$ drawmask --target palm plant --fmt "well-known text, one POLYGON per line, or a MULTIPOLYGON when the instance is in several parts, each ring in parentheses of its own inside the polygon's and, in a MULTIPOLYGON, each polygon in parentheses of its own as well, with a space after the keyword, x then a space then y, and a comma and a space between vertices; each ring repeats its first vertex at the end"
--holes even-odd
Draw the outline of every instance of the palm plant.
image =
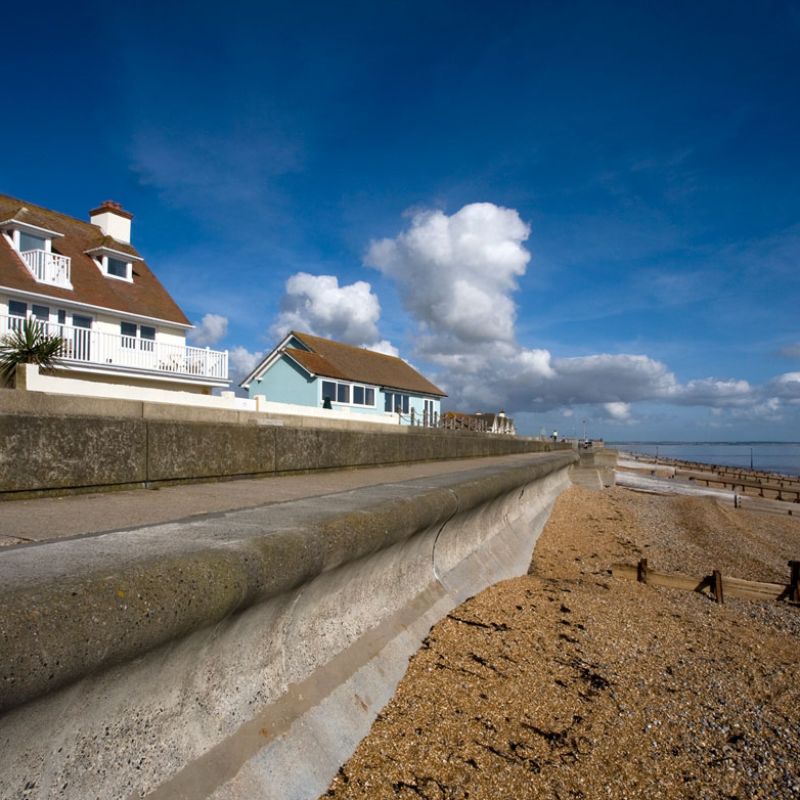
POLYGON ((48 335, 42 323, 31 319, 26 319, 20 328, 11 331, 0 339, 0 375, 5 381, 9 381, 13 375, 18 364, 36 364, 46 370, 51 369, 58 365, 60 354, 65 341, 59 336, 48 335))

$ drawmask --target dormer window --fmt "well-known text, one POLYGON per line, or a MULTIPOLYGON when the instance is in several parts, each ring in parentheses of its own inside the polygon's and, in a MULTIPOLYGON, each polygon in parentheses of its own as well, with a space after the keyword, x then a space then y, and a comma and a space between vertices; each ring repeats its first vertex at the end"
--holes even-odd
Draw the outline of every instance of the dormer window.
POLYGON ((107 261, 107 271, 109 275, 130 280, 130 274, 132 266, 131 262, 126 262, 119 259, 109 257, 107 261))
POLYGON ((34 279, 38 282, 72 290, 71 277, 71 258, 53 251, 53 241, 64 235, 15 218, 0 222, 0 229, 7 240, 16 251, 34 279))
POLYGON ((20 252, 33 251, 33 250, 50 251, 51 248, 49 239, 22 231, 20 231, 19 240, 19 248, 20 252))
POLYGON ((101 273, 107 277, 122 280, 129 282, 133 282, 133 261, 142 259, 107 247, 99 247, 86 252, 93 258, 101 273))

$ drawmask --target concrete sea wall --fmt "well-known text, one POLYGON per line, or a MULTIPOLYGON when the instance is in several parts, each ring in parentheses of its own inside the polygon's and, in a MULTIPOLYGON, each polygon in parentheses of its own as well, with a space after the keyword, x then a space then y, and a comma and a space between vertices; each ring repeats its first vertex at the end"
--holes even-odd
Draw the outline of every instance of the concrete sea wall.
POLYGON ((183 481, 192 481, 402 463, 420 461, 548 451, 553 445, 539 441, 474 433, 457 433, 409 427, 373 430, 341 421, 327 427, 301 427, 278 424, 258 414, 177 407, 142 402, 64 398, 0 390, 0 499, 51 492, 89 491, 183 481))
POLYGON ((324 504, 313 498, 144 528, 3 551, 0 561, 0 798, 51 798, 316 798, 362 737, 404 673, 406 662, 432 625, 459 602, 498 580, 523 573, 556 495, 567 485, 574 452, 532 455, 469 471, 327 495, 324 504))

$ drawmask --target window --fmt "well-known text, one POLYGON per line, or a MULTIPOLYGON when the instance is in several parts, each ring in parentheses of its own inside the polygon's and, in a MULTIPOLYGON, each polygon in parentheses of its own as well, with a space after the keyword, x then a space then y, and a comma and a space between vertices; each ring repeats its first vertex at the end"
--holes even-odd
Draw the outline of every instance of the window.
POLYGON ((120 329, 122 340, 122 347, 130 349, 138 349, 146 351, 153 351, 156 337, 156 328, 149 326, 137 326, 136 324, 127 322, 120 322, 120 329))
POLYGON ((47 323, 49 320, 49 307, 41 305, 33 304, 31 311, 31 316, 41 322, 47 323))
POLYGON ((156 330, 154 327, 144 326, 140 326, 140 345, 142 350, 153 351, 156 335, 156 330))
POLYGON ((322 381, 321 388, 321 393, 323 404, 326 399, 337 403, 371 407, 375 407, 375 388, 360 385, 330 381, 322 381))
POLYGON ((20 231, 20 244, 19 246, 20 252, 24 252, 32 250, 46 250, 46 239, 44 238, 20 231))
POLYGON ((24 317, 27 316, 27 305, 26 303, 13 300, 10 300, 8 305, 9 315, 18 316, 24 317))
POLYGON ((387 392, 385 394, 385 411, 390 412, 400 412, 404 414, 408 414, 410 409, 410 396, 406 394, 387 392))
POLYGON ((119 254, 121 257, 113 255, 109 252, 103 252, 102 248, 97 248, 91 252, 98 267, 101 272, 105 276, 127 281, 132 283, 133 277, 132 260, 126 260, 124 254, 119 254))
POLYGON ((107 257, 107 273, 113 276, 128 279, 129 277, 128 271, 129 265, 128 263, 112 257, 107 257))
POLYGON ((132 349, 136 347, 137 329, 137 325, 132 323, 122 322, 121 325, 122 347, 132 349))

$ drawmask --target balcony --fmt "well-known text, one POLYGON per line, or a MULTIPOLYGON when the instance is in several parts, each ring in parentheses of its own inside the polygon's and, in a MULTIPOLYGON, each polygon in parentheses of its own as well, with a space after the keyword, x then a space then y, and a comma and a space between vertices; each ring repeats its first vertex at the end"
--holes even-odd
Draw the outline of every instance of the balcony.
MULTIPOLYGON (((46 322, 40 323, 47 334, 61 337, 64 343, 58 359, 65 365, 81 366, 104 371, 121 371, 146 377, 161 376, 197 383, 207 382, 222 385, 228 383, 228 352, 169 344, 152 340, 114 334, 92 329, 46 322)), ((0 315, 0 337, 13 330, 20 330, 25 321, 23 317, 0 315)))
POLYGON ((72 289, 71 278, 71 259, 65 256, 39 249, 20 252, 20 256, 37 282, 43 283, 63 288, 72 289))

